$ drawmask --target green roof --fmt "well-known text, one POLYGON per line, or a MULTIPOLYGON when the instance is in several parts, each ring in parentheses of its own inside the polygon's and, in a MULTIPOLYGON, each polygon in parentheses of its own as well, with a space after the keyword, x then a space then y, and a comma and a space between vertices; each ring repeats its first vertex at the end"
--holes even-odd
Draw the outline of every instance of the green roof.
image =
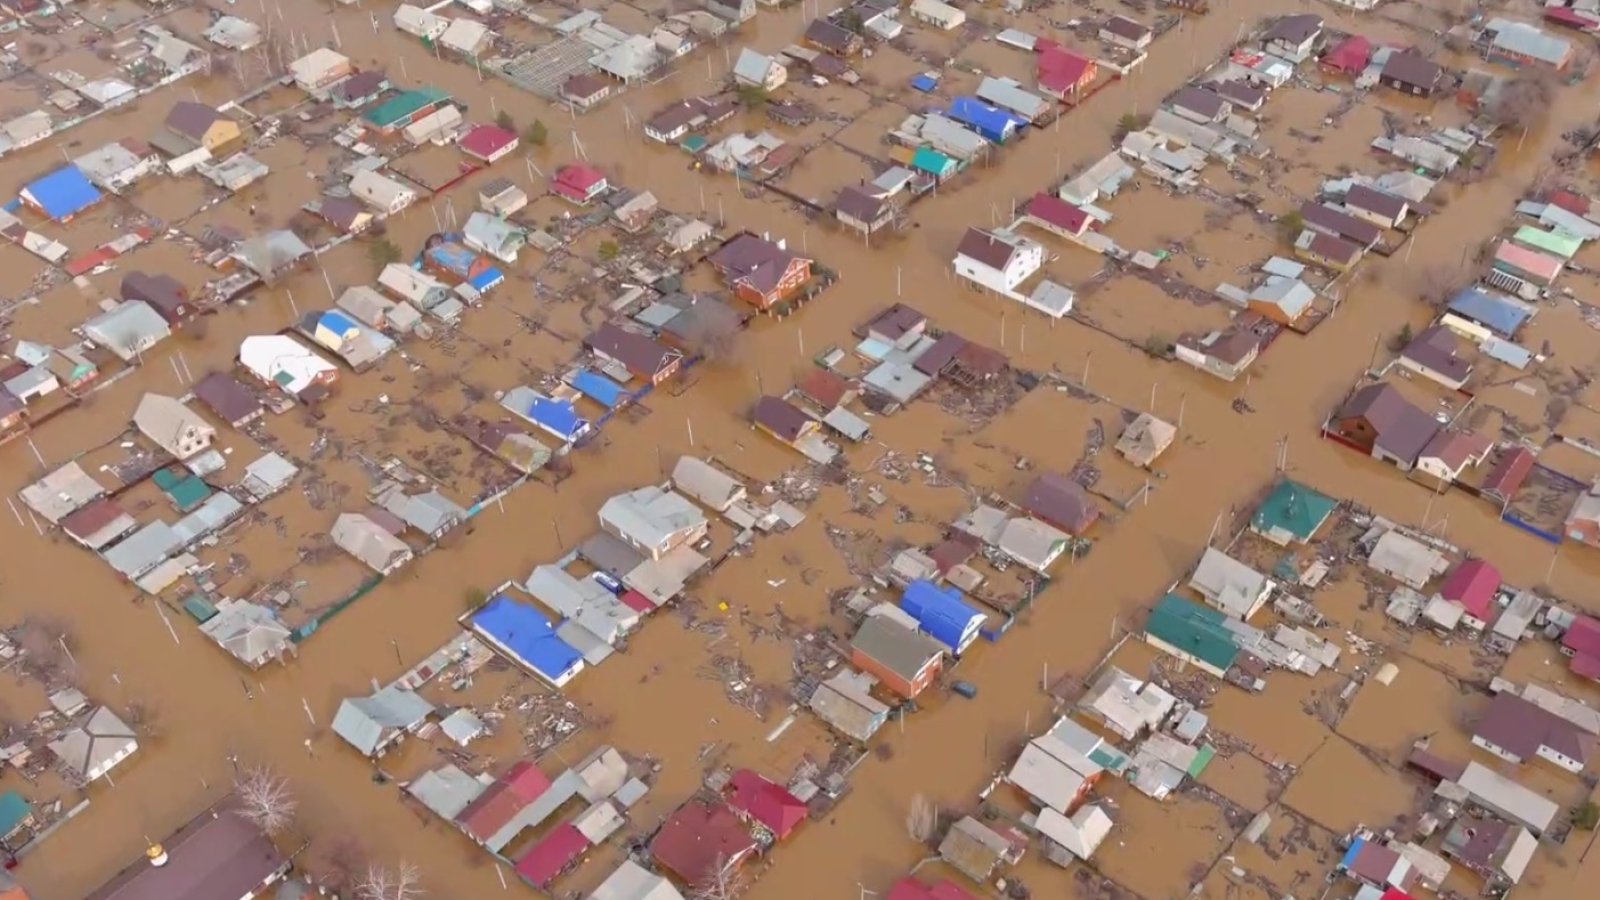
POLYGON ((1198 779, 1203 772, 1209 765, 1217 754, 1216 748, 1206 743, 1200 747, 1194 759, 1186 772, 1191 778, 1198 779))
POLYGON ((212 491, 210 487, 198 477, 192 475, 174 484, 163 486, 163 490, 167 493, 179 511, 187 512, 197 507, 211 495, 212 491))
POLYGON ((1225 624, 1226 616, 1221 612, 1198 604, 1181 597, 1169 594, 1162 599, 1152 611, 1146 626, 1146 634, 1215 668, 1225 670, 1231 667, 1240 652, 1225 624))
POLYGON ((20 825, 32 815, 31 805, 18 791, 12 790, 0 795, 0 836, 7 836, 17 829, 20 825))
POLYGON ((913 155, 912 162, 913 167, 936 175, 942 175, 955 165, 954 160, 943 154, 926 147, 919 147, 913 155))
POLYGON ((1517 230, 1512 239, 1516 243, 1570 260, 1582 249, 1583 239, 1565 233, 1552 231, 1548 232, 1531 226, 1523 226, 1517 230))
POLYGON ((1309 541, 1336 507, 1336 501, 1294 481, 1283 480, 1257 510, 1252 521, 1252 529, 1258 532, 1287 531, 1301 542, 1309 541))
POLYGON ((402 93, 371 110, 364 116, 370 123, 381 128, 387 128, 431 105, 451 99, 451 95, 447 92, 436 88, 424 87, 402 93))
POLYGON ((197 592, 184 600, 183 605, 188 614, 198 622, 202 624, 217 615, 218 611, 205 595, 197 592))

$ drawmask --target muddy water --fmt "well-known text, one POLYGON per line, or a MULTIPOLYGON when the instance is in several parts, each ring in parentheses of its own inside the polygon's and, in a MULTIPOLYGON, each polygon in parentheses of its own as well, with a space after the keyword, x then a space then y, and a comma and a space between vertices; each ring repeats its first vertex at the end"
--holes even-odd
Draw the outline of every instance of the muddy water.
MULTIPOLYGON (((784 236, 844 275, 842 283, 790 322, 753 329, 736 365, 706 372, 687 395, 654 399, 649 418, 613 425, 604 448, 577 457, 578 475, 555 491, 539 486, 515 495, 461 546, 427 559, 319 633, 294 666, 264 673, 253 700, 243 700, 233 664, 181 623, 175 647, 155 612, 76 548, 17 529, 0 548, 8 619, 49 612, 74 620, 83 687, 117 706, 139 699, 159 710, 159 731, 88 813, 26 860, 21 873, 45 900, 76 898, 199 807, 229 776, 228 756, 274 764, 299 788, 303 828, 315 837, 354 832, 376 858, 416 860, 437 897, 497 896, 500 884, 488 867, 471 862, 461 842, 402 814, 391 791, 371 784, 369 768, 323 730, 339 698, 396 673, 391 641, 416 658, 448 636, 464 584, 491 585, 559 553, 553 519, 571 541, 608 494, 658 477, 657 447, 670 456, 690 449, 685 421, 692 420, 697 452, 716 452, 755 476, 773 476, 793 462, 737 418, 763 383, 776 386, 898 291, 945 327, 1006 348, 1027 367, 1077 373, 1090 362, 1092 386, 1128 406, 1155 405, 1170 420, 1184 396, 1186 440, 1162 461, 1168 477, 1049 592, 1024 627, 963 665, 982 699, 944 704, 889 737, 893 759, 867 761, 846 804, 777 854, 777 865, 749 894, 758 900, 858 897, 861 887, 880 891, 919 856, 904 835, 905 810, 916 792, 965 808, 1028 718, 1042 722, 1041 670, 1082 673, 1107 644, 1110 621, 1151 601, 1193 558, 1218 512, 1242 501, 1270 479, 1275 440, 1288 435, 1290 473, 1400 519, 1417 521, 1429 497, 1385 468, 1313 439, 1314 427, 1365 363, 1373 337, 1422 320, 1400 260, 1372 261, 1383 277, 1362 287, 1312 337, 1274 347, 1256 374, 1249 417, 1228 410, 1233 393, 1184 370, 1156 366, 1119 343, 1074 325, 1051 327, 957 287, 944 265, 962 229, 987 207, 1039 189, 1059 157, 1068 171, 1107 152, 1109 128, 1128 110, 1148 109, 1259 14, 1302 8, 1297 4, 1233 1, 1163 40, 1135 80, 1109 88, 1071 116, 1061 131, 1038 134, 975 180, 917 207, 918 228, 898 244, 872 254, 768 201, 743 199, 731 181, 688 178, 681 157, 626 132, 624 106, 636 116, 704 85, 704 61, 692 57, 675 78, 573 122, 503 84, 477 81, 469 68, 438 61, 386 28, 374 38, 360 9, 333 12, 350 56, 391 70, 454 90, 485 117, 491 104, 550 124, 550 146, 535 157, 543 170, 572 158, 572 129, 594 162, 623 161, 629 186, 651 188, 670 209, 723 211, 729 225, 784 236)), ((665 810, 697 780, 687 722, 759 758, 764 727, 725 705, 690 717, 666 698, 710 695, 692 673, 704 648, 669 617, 651 624, 638 652, 660 654, 660 672, 613 664, 578 681, 570 693, 585 706, 617 712, 613 739, 631 753, 660 753, 669 765, 656 801, 665 810)), ((721 572, 703 593, 761 610, 776 606, 821 623, 824 591, 849 582, 822 529, 824 519, 857 528, 838 497, 828 493, 797 532, 762 543, 755 559, 721 572), (772 588, 794 558, 823 571, 820 581, 772 588)), ((1563 131, 1592 118, 1594 89, 1585 87, 1557 106, 1555 120, 1501 160, 1497 179, 1464 190, 1445 216, 1426 225, 1409 266, 1453 260, 1459 248, 1491 234, 1563 131)), ((172 390, 165 346, 147 368, 34 439, 52 461, 117 434, 141 390, 172 390)), ((1549 548, 1496 523, 1474 504, 1449 496, 1434 502, 1455 542, 1492 556, 1516 583, 1545 581, 1549 548)), ((1146 809, 1106 865, 1136 869, 1140 853, 1208 860, 1216 851, 1213 819, 1189 808, 1166 816, 1146 809)), ((275 289, 218 318, 204 341, 180 346, 192 369, 225 365, 242 334, 281 327, 291 315, 286 293, 275 289)), ((1311 755, 1316 745, 1293 691, 1276 685, 1261 697, 1228 696, 1221 714, 1263 734, 1285 731, 1284 754, 1311 755)), ((244 229, 281 224, 309 194, 289 152, 267 187, 196 217, 244 229)), ((878 425, 879 438, 895 448, 945 453, 964 469, 976 440, 965 425, 924 405, 878 425)), ((1337 797, 1363 769, 1357 758, 1318 754, 1317 779, 1295 785, 1306 804, 1337 797)), ((57 334, 81 316, 80 292, 69 285, 18 316, 18 326, 57 334)), ((1026 427, 1046 440, 1037 465, 1065 465, 1077 456, 1081 432, 1059 432, 1047 410, 1026 427)), ((1600 565, 1575 550, 1560 559, 1550 583, 1566 596, 1586 596, 1600 565)), ((895 502, 942 514, 961 505, 950 490, 893 484, 895 502)), ((370 279, 370 265, 354 247, 322 261, 336 286, 370 279)), ((799 15, 763 12, 756 44, 772 50, 794 39, 799 15)), ((1189 889, 1189 875, 1181 867, 1138 881, 1146 897, 1177 897, 1189 889)), ((435 226, 425 206, 395 222, 393 240, 410 250, 435 226)), ((35 468, 26 445, 3 449, 4 490, 14 492, 35 468)), ((1135 247, 1169 234, 1168 222, 1119 220, 1120 236, 1135 247)), ((14 182, 46 164, 53 150, 41 147, 5 164, 14 182)), ((328 9, 306 0, 282 3, 287 20, 327 22, 328 9)), ((1577 868, 1546 876, 1548 896, 1575 896, 1577 868)), ((301 301, 327 293, 318 275, 290 286, 301 301)), ((119 130, 104 119, 69 140, 107 140, 119 130)), ((1066 881, 1044 882, 1029 868, 1036 895, 1064 896, 1066 881)), ((356 380, 343 389, 358 398, 398 389, 356 380)), ((289 523, 292 532, 311 533, 327 525, 311 516, 289 523)), ((977 477, 985 489, 1005 485, 1009 472, 977 477)), ((880 451, 866 446, 851 456, 862 467, 880 451)), ((928 526, 904 527, 904 537, 926 540, 928 526)), ((457 189, 456 210, 470 206, 468 191, 457 189)), ((505 300, 526 309, 535 301, 515 294, 505 300)), ((165 109, 166 94, 138 110, 165 109)), ((510 166, 526 187, 543 187, 510 166)))

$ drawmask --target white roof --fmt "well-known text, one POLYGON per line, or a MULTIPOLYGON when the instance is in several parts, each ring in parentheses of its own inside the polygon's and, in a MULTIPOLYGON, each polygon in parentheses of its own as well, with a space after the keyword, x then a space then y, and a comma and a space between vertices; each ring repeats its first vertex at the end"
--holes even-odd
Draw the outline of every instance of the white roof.
POLYGON ((217 614, 199 626, 201 631, 242 662, 254 666, 283 653, 290 643, 290 632, 270 608, 240 600, 226 600, 217 605, 217 614))
POLYGON ((239 355, 240 362, 259 378, 277 385, 290 394, 297 394, 313 384, 322 373, 338 371, 335 366, 299 342, 286 335, 254 335, 243 339, 239 355))
POLYGON ((1270 581, 1264 574, 1212 547, 1208 547, 1189 583, 1196 590, 1224 612, 1242 618, 1248 615, 1269 587, 1270 581))
POLYGON ((336 545, 376 572, 387 573, 410 557, 412 552, 407 544, 381 527, 364 514, 344 513, 337 518, 329 535, 336 545))
POLYGON ((328 73, 350 65, 348 57, 328 47, 320 47, 290 63, 290 70, 296 81, 314 83, 320 80, 328 73))
POLYGON ((680 494, 651 485, 613 496, 604 503, 599 512, 599 521, 644 547, 661 548, 677 533, 705 526, 706 518, 699 508, 680 494))
POLYGON ((1075 800, 1086 779, 1084 775, 1045 749, 1038 738, 1026 745, 1005 779, 1031 796, 1043 807, 1064 810, 1075 800))
POLYGON ((1041 809, 1037 817, 1036 826, 1041 833, 1080 859, 1089 859, 1109 834, 1113 826, 1111 818, 1099 806, 1085 805, 1069 818, 1050 808, 1041 809))
POLYGON ((352 178, 349 187, 352 195, 382 210, 387 210, 397 203, 415 197, 415 192, 400 182, 372 170, 362 170, 352 178))
POLYGON ((588 900, 683 900, 682 894, 663 876, 650 872, 632 860, 625 861, 589 895, 588 900))
POLYGON ((107 707, 98 707, 83 725, 63 733, 49 744, 50 749, 65 767, 87 781, 99 778, 137 749, 138 743, 132 729, 107 707))
POLYGON ((1442 573, 1448 566, 1448 560, 1441 554, 1419 541, 1396 530, 1390 530, 1379 538, 1369 555, 1368 564, 1372 569, 1390 575, 1404 584, 1419 590, 1432 578, 1442 573))
POLYGON ((133 415, 133 422, 144 436, 172 455, 181 457, 188 455, 180 452, 187 442, 195 440, 207 445, 215 435, 217 430, 199 414, 189 408, 175 397, 147 392, 141 399, 133 415))
POLYGON ((1473 801, 1538 833, 1547 831, 1560 811, 1559 804, 1477 762, 1468 763, 1457 784, 1466 791, 1473 801))
POLYGON ((449 25, 439 39, 439 43, 447 48, 466 53, 475 53, 488 38, 489 32, 487 26, 473 20, 464 18, 458 18, 451 21, 449 25))
POLYGON ((725 510, 745 493, 745 487, 738 481, 700 458, 692 456, 682 456, 677 462, 672 473, 672 483, 677 490, 715 510, 725 510))
POLYGON ((70 462, 51 472, 38 481, 22 489, 20 495, 25 505, 52 523, 57 523, 74 511, 106 493, 105 488, 84 470, 78 462, 70 462))

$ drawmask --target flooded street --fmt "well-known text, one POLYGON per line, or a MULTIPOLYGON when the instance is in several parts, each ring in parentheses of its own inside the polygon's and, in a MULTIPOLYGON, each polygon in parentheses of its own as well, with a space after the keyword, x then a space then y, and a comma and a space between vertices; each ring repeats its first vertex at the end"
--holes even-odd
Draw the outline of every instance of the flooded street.
MULTIPOLYGON (((1289 476, 1402 523, 1441 526, 1450 543, 1495 560, 1509 584, 1537 586, 1599 614, 1600 556, 1582 545, 1559 551, 1496 520, 1484 504, 1458 491, 1436 496, 1386 465, 1317 438, 1318 428, 1368 365, 1375 341, 1427 323, 1433 313, 1416 300, 1418 273, 1448 265, 1495 234, 1574 129, 1594 125, 1600 92, 1593 81, 1565 89, 1544 122, 1502 146, 1488 178, 1458 188, 1401 255, 1368 258, 1344 284, 1337 312, 1308 335, 1284 334, 1241 383, 1228 384, 1136 349, 1148 334, 1213 327, 1216 313, 1119 276, 1083 302, 1104 332, 1032 313, 956 281, 949 262, 965 228, 1010 220, 1004 210, 1105 155, 1123 116, 1147 113, 1264 16, 1315 10, 1335 29, 1357 31, 1368 21, 1313 3, 1230 0, 1159 38, 1142 68, 911 210, 913 226, 878 249, 804 216, 774 194, 692 170, 680 149, 641 138, 638 120, 728 68, 720 46, 695 52, 668 81, 631 91, 577 118, 503 82, 432 54, 389 24, 390 8, 244 0, 236 8, 281 21, 313 48, 333 38, 356 64, 451 91, 483 122, 497 110, 548 126, 547 146, 494 165, 535 197, 536 218, 556 219, 567 208, 544 195, 546 174, 582 155, 620 184, 652 191, 664 207, 784 240, 839 274, 841 281, 787 320, 758 319, 727 357, 698 366, 686 391, 656 390, 640 416, 618 416, 594 445, 573 452, 570 479, 528 484, 476 518, 466 539, 420 558, 319 631, 288 664, 247 673, 184 620, 171 633, 158 606, 62 535, 0 520, 0 591, 9 624, 33 618, 69 621, 77 687, 117 709, 137 702, 155 714, 138 756, 91 792, 92 807, 23 859, 18 874, 42 900, 76 900, 225 791, 238 765, 267 764, 287 777, 300 801, 298 827, 316 848, 332 836, 353 836, 373 859, 417 863, 433 898, 500 897, 503 881, 481 849, 407 808, 327 726, 341 700, 393 679, 455 634, 465 593, 521 579, 589 534, 607 497, 663 478, 680 454, 713 456, 754 479, 775 479, 801 459, 748 425, 747 410, 761 394, 781 393, 825 348, 854 346, 853 328, 896 299, 914 305, 942 328, 1005 351, 1016 368, 1087 380, 1109 409, 1148 410, 1183 427, 1145 499, 1098 527, 1093 553, 1055 569, 1054 582, 1009 634, 962 660, 958 676, 978 686, 977 700, 939 697, 880 734, 839 807, 775 851, 750 900, 845 900, 882 893, 927 853, 906 836, 913 796, 964 812, 1024 739, 1052 720, 1041 680, 1084 676, 1192 564, 1213 531, 1234 532, 1271 481, 1282 440, 1289 476), (1251 413, 1231 407, 1246 390, 1251 413)), ((714 636, 669 610, 647 622, 625 652, 563 689, 594 723, 582 740, 666 761, 635 824, 646 830, 701 784, 696 760, 706 745, 779 778, 827 742, 813 733, 766 741, 783 710, 757 720, 696 669, 713 654, 742 654, 761 683, 785 684, 793 648, 742 623, 789 617, 817 628, 829 624, 829 594, 856 585, 829 528, 883 544, 926 544, 986 493, 1014 494, 1027 478, 1012 463, 1065 471, 1078 459, 1094 411, 1045 385, 980 429, 926 399, 873 423, 873 441, 849 447, 849 462, 912 516, 862 515, 842 488, 824 488, 798 529, 766 537, 692 590, 700 619, 723 623, 714 636), (967 484, 939 487, 872 474, 885 451, 928 454, 967 484)), ((556 371, 602 311, 535 287, 535 278, 585 291, 585 261, 568 256, 551 269, 531 250, 451 341, 411 342, 373 371, 345 378, 325 412, 352 436, 345 446, 317 446, 327 425, 292 411, 269 426, 286 451, 360 485, 362 457, 444 442, 406 407, 452 416, 535 373, 556 371)), ((1223 689, 1210 712, 1214 725, 1301 768, 1281 801, 1331 829, 1380 824, 1411 806, 1411 787, 1355 749, 1346 732, 1401 759, 1416 731, 1398 725, 1448 689, 1424 691, 1433 670, 1412 662, 1387 694, 1363 689, 1336 734, 1304 711, 1310 683, 1280 676, 1263 695, 1223 689)), ((372 283, 375 267, 359 241, 326 254, 314 269, 210 316, 203 331, 160 344, 130 376, 0 452, 0 486, 12 497, 49 468, 120 438, 144 391, 183 392, 172 356, 195 375, 230 368, 242 337, 275 332, 351 285, 372 283)), ((1226 848, 1224 803, 1133 804, 1095 862, 1147 900, 1186 897, 1226 848)), ((254 154, 274 170, 268 180, 203 211, 187 180, 163 176, 132 192, 131 205, 183 231, 283 227, 319 190, 338 156, 286 138, 254 154)), ((1175 270, 1207 289, 1267 255, 1275 232, 1244 217, 1226 232, 1163 209, 1172 200, 1151 181, 1114 201, 1116 240, 1136 248, 1188 244, 1175 270)), ((131 268, 166 271, 196 289, 208 275, 186 247, 158 240, 116 271, 62 283, 13 313, 12 336, 60 343, 131 268)), ((338 504, 285 495, 244 551, 256 568, 231 587, 266 580, 328 531, 338 504)), ((71 156, 152 125, 177 95, 219 102, 239 91, 229 77, 196 77, 66 133, 71 156)), ((1377 117, 1370 108, 1353 112, 1348 137, 1335 128, 1280 182, 1301 198, 1343 162, 1360 170, 1377 117)), ((452 217, 466 218, 484 173, 389 220, 386 237, 410 255, 452 217)), ((1581 897, 1600 872, 1581 838, 1543 855, 1528 897, 1581 897)), ((1253 815, 1278 794, 1270 768, 1242 753, 1218 762, 1206 786, 1253 815)), ((799 9, 765 9, 727 46, 779 51, 805 28, 799 9)), ((834 85, 805 91, 829 107, 886 121, 887 87, 834 85)), ((1040 898, 1093 895, 1080 877, 1030 858, 1019 874, 1040 898)), ((54 232, 78 251, 115 236, 118 202, 54 232)), ((48 140, 0 162, 13 186, 29 182, 64 154, 48 140)), ((5 245, 5 296, 22 296, 40 261, 5 245)), ((1319 129, 1325 110, 1271 100, 1265 113, 1286 128, 1319 129)), ((1048 270, 1067 284, 1093 276, 1084 252, 1067 246, 1048 270)), ((1282 873, 1331 867, 1288 853, 1234 864, 1282 873)), ((0 718, 26 721, 39 699, 13 686, 0 693, 0 718)), ((331 564, 314 569, 332 598, 365 574, 331 564)), ((505 766, 521 751, 509 733, 475 750, 505 766)), ((446 483, 462 498, 477 496, 476 474, 456 465, 446 483)), ((223 431, 238 466, 258 455, 240 433, 223 431)), ((802 159, 793 190, 827 199, 802 159)), ((1254 184, 1275 216, 1299 203, 1254 184)), ((1117 651, 1146 666, 1154 651, 1133 642, 1117 651)), ((1587 358, 1559 360, 1574 369, 1600 365, 1600 341, 1587 358)), ((413 164, 454 166, 430 147, 413 164)), ((619 4, 619 27, 645 10, 619 4)), ((822 174, 854 157, 815 162, 822 174)))

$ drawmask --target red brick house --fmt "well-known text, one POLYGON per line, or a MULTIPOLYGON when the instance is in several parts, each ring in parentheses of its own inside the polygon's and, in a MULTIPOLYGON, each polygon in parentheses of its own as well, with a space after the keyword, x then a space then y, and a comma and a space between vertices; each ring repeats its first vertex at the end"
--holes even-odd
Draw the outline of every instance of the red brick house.
POLYGON ((613 323, 606 323, 588 337, 584 342, 596 355, 623 366, 634 377, 658 386, 671 378, 680 370, 683 359, 682 352, 667 346, 646 335, 627 330, 613 323))
POLYGON ((851 643, 851 661, 857 668, 878 678, 885 688, 902 697, 914 698, 935 681, 942 670, 944 657, 942 645, 930 637, 886 616, 871 616, 864 621, 851 643))
POLYGON ((747 233, 733 238, 710 256, 710 262, 740 299, 761 310, 767 310, 791 298, 801 290, 811 276, 812 260, 792 253, 779 244, 747 233))

